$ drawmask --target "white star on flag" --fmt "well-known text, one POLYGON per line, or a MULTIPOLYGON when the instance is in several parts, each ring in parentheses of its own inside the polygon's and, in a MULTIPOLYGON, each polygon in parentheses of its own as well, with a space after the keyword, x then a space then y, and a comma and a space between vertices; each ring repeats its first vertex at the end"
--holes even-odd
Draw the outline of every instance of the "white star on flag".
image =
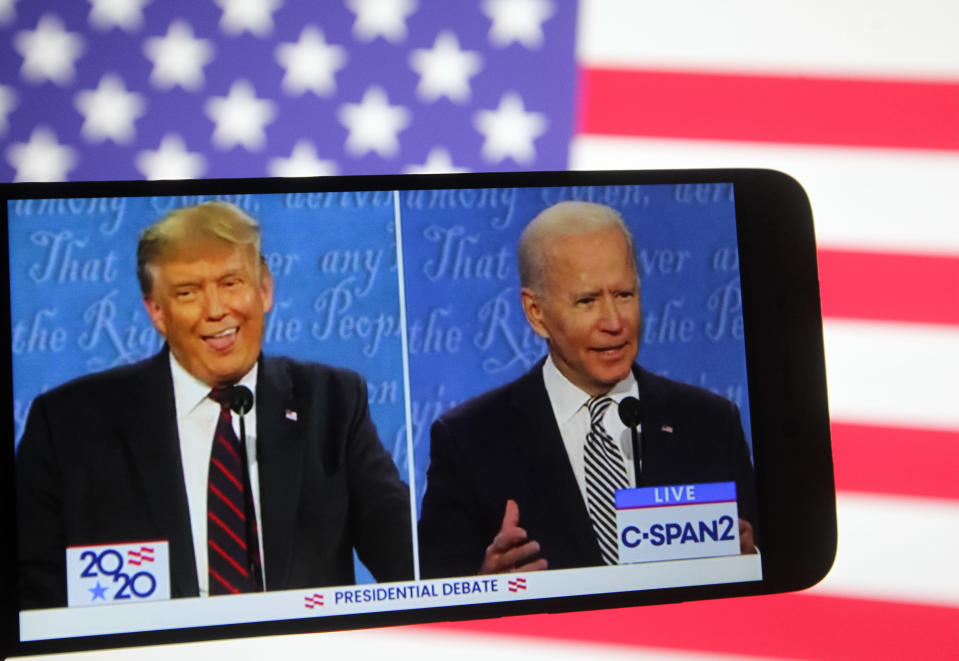
POLYGON ((296 177, 331 176, 336 174, 336 165, 334 161, 320 159, 318 155, 314 144, 308 140, 298 140, 294 146, 290 158, 273 158, 269 160, 267 167, 270 176, 277 177, 296 177))
POLYGON ((369 42, 381 36, 389 42, 396 43, 403 41, 407 37, 406 19, 416 11, 417 3, 413 0, 346 0, 347 7, 357 16, 353 26, 353 35, 357 40, 369 42))
POLYGON ((120 28, 128 32, 133 32, 140 29, 143 24, 143 7, 152 0, 88 0, 92 6, 88 19, 89 24, 101 31, 106 31, 115 27, 120 28))
POLYGON ((414 174, 429 174, 458 173, 469 172, 466 168, 458 167, 453 164, 450 152, 445 147, 437 146, 431 149, 427 156, 425 163, 420 165, 410 165, 403 169, 405 173, 414 174))
POLYGON ((329 96, 335 92, 336 86, 334 74, 346 64, 346 50, 339 46, 327 44, 323 32, 313 25, 307 25, 302 30, 297 43, 281 43, 276 47, 275 54, 277 60, 286 71, 282 83, 283 91, 294 96, 300 95, 309 90, 318 96, 329 96))
POLYGON ((275 103, 267 99, 257 99, 253 86, 248 80, 240 79, 233 83, 226 97, 212 97, 205 103, 206 115, 216 123, 211 142, 219 149, 229 149, 237 145, 241 145, 250 151, 257 151, 263 148, 266 141, 265 126, 276 117, 275 103))
POLYGON ((150 79, 151 84, 158 89, 167 90, 178 84, 185 90, 196 91, 204 85, 203 67, 214 58, 214 49, 210 41, 194 37, 191 25, 182 19, 171 22, 164 37, 151 37, 144 41, 144 53, 153 64, 150 79))
POLYGON ((542 24, 554 14, 554 8, 550 0, 484 0, 482 6, 484 14, 489 17, 492 23, 488 36, 490 43, 498 47, 505 47, 517 41, 530 50, 539 48, 544 40, 542 24))
POLYGON ((60 145, 54 132, 46 126, 39 126, 34 128, 27 143, 14 143, 9 146, 6 152, 7 161, 17 170, 13 181, 20 182, 45 182, 66 180, 67 172, 75 166, 77 160, 75 150, 67 146, 60 145))
POLYGON ((247 31, 259 37, 265 37, 273 31, 273 13, 283 4, 281 0, 213 0, 223 10, 219 26, 224 33, 235 36, 247 31))
POLYGON ((15 34, 13 40, 15 50, 24 58, 20 72, 22 77, 31 82, 39 83, 48 80, 60 85, 66 85, 72 82, 75 74, 75 61, 84 52, 84 41, 78 34, 65 31, 63 23, 59 16, 52 14, 45 14, 39 20, 35 31, 25 30, 15 34))
POLYGON ((481 110, 474 115, 474 126, 485 138, 481 151, 482 156, 491 163, 496 163, 510 157, 519 164, 527 164, 534 160, 536 154, 533 142, 546 131, 547 123, 546 116, 542 113, 526 111, 521 96, 515 92, 507 92, 502 96, 497 110, 481 110))
POLYGON ((7 130, 9 126, 8 120, 8 116, 17 105, 17 96, 14 89, 6 86, 0 85, 0 135, 3 135, 7 130))
POLYGON ((399 150, 397 133, 409 125, 410 119, 410 112, 402 106, 390 106, 384 90, 376 85, 368 88, 359 104, 343 104, 339 111, 340 122, 350 130, 345 145, 346 151, 355 156, 362 156, 373 150, 385 158, 396 156, 399 150))
POLYGON ((175 133, 167 133, 162 139, 157 150, 143 150, 136 155, 136 167, 149 180, 165 180, 198 178, 202 175, 206 167, 206 162, 201 154, 188 152, 182 137, 175 133))
POLYGON ((445 30, 438 34, 432 49, 414 49, 409 58, 410 67, 421 76, 416 91, 419 97, 426 102, 431 102, 445 96, 454 102, 462 103, 468 100, 471 94, 469 78, 479 72, 482 67, 482 58, 477 52, 460 50, 458 39, 453 31, 445 30))
POLYGON ((0 0, 0 24, 5 24, 10 22, 15 16, 14 5, 18 0, 0 0))
POLYGON ((111 73, 102 76, 96 90, 84 90, 77 93, 75 99, 75 106, 84 117, 84 122, 81 128, 81 135, 90 142, 99 143, 109 139, 118 144, 131 142, 135 134, 133 122, 145 112, 146 105, 141 94, 126 91, 123 81, 115 74, 111 73))

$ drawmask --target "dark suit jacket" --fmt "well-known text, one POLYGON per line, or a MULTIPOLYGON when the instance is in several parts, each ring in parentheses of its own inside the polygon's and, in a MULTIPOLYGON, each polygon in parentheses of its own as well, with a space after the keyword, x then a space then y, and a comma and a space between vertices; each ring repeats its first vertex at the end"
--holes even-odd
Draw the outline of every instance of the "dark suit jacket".
MULTIPOLYGON (((35 398, 17 455, 21 609, 66 605, 65 546, 168 539, 170 546, 171 595, 178 598, 198 595, 193 544, 179 446, 168 351, 140 363, 83 377, 35 398)), ((257 450, 266 589, 283 589, 354 583, 352 548, 379 581, 412 579, 413 569, 408 490, 379 440, 369 413, 365 382, 354 372, 280 358, 260 358, 257 387, 257 450)))
MULTIPOLYGON (((520 522, 530 539, 538 541, 550 569, 603 565, 593 528, 563 444, 544 385, 541 362, 518 380, 472 399, 440 417, 431 428, 431 459, 419 525, 420 568, 424 577, 472 575, 481 567, 485 550, 500 528, 507 499, 518 502, 520 522)), ((642 437, 645 463, 641 486, 736 480, 740 516, 755 524, 755 485, 748 449, 736 407, 726 399, 701 389, 666 379, 633 366, 645 412, 642 437)))

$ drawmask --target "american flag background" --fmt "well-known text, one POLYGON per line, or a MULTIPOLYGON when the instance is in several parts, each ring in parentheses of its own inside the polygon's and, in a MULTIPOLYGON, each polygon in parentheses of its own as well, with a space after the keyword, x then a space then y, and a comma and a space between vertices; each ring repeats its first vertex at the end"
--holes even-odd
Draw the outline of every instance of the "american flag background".
POLYGON ((959 3, 933 0, 658 2, 615 0, 192 0, 0 0, 0 179, 11 181, 178 178, 558 169, 634 169, 749 166, 781 169, 803 182, 812 202, 818 239, 840 535, 837 563, 823 583, 803 593, 586 613, 533 616, 369 631, 267 638, 80 654, 78 658, 203 658, 213 655, 245 659, 302 655, 362 658, 684 659, 959 659, 959 237, 959 3))

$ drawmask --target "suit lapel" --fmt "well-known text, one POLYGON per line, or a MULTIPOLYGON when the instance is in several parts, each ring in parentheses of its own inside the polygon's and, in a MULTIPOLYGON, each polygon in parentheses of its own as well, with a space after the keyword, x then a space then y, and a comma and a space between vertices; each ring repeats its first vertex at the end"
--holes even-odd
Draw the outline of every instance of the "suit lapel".
POLYGON ((649 482, 650 477, 655 475, 654 467, 648 465, 649 455, 653 452, 652 448, 663 448, 672 441, 672 432, 666 432, 665 428, 671 429, 675 421, 663 417, 664 413, 670 410, 658 378, 638 365, 634 365, 634 374, 637 380, 640 398, 643 403, 644 418, 642 423, 641 440, 647 464, 644 468, 644 478, 640 486, 646 486, 649 482))
POLYGON ((257 380, 256 410, 257 414, 257 455, 260 489, 261 520, 263 529, 264 560, 266 567, 265 576, 268 588, 287 584, 292 560, 297 512, 303 477, 302 465, 305 443, 298 419, 304 415, 303 403, 297 399, 291 376, 284 362, 261 357, 257 380))
POLYGON ((576 480, 543 382, 541 361, 521 379, 511 401, 511 412, 522 459, 522 465, 528 467, 527 478, 531 492, 535 493, 542 509, 537 517, 549 520, 551 529, 563 531, 564 549, 546 550, 547 554, 561 559, 561 565, 598 564, 601 560, 592 525, 576 480))
POLYGON ((145 364, 143 377, 136 382, 137 393, 131 399, 139 405, 122 407, 117 414, 122 416, 121 442, 126 444, 137 473, 137 480, 160 535, 170 542, 170 574, 172 594, 176 596, 197 596, 198 586, 190 520, 180 453, 172 379, 169 366, 169 355, 166 349, 145 364))

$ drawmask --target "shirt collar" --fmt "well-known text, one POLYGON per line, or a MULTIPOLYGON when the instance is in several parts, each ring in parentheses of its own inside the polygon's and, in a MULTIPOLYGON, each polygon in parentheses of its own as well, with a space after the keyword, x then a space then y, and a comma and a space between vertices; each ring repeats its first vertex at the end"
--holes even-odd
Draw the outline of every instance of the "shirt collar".
MULTIPOLYGON (((552 359, 551 355, 548 355, 543 367, 544 384, 557 421, 560 427, 569 422, 592 397, 587 393, 571 382, 562 374, 552 359)), ((626 378, 614 385, 607 395, 617 403, 628 396, 638 397, 638 384, 631 369, 626 378)))
MULTIPOLYGON (((169 354, 176 409, 179 416, 187 415, 207 399, 211 391, 211 387, 189 373, 176 359, 171 350, 169 354)), ((245 386, 255 393, 258 368, 258 360, 248 373, 237 383, 245 386)))

